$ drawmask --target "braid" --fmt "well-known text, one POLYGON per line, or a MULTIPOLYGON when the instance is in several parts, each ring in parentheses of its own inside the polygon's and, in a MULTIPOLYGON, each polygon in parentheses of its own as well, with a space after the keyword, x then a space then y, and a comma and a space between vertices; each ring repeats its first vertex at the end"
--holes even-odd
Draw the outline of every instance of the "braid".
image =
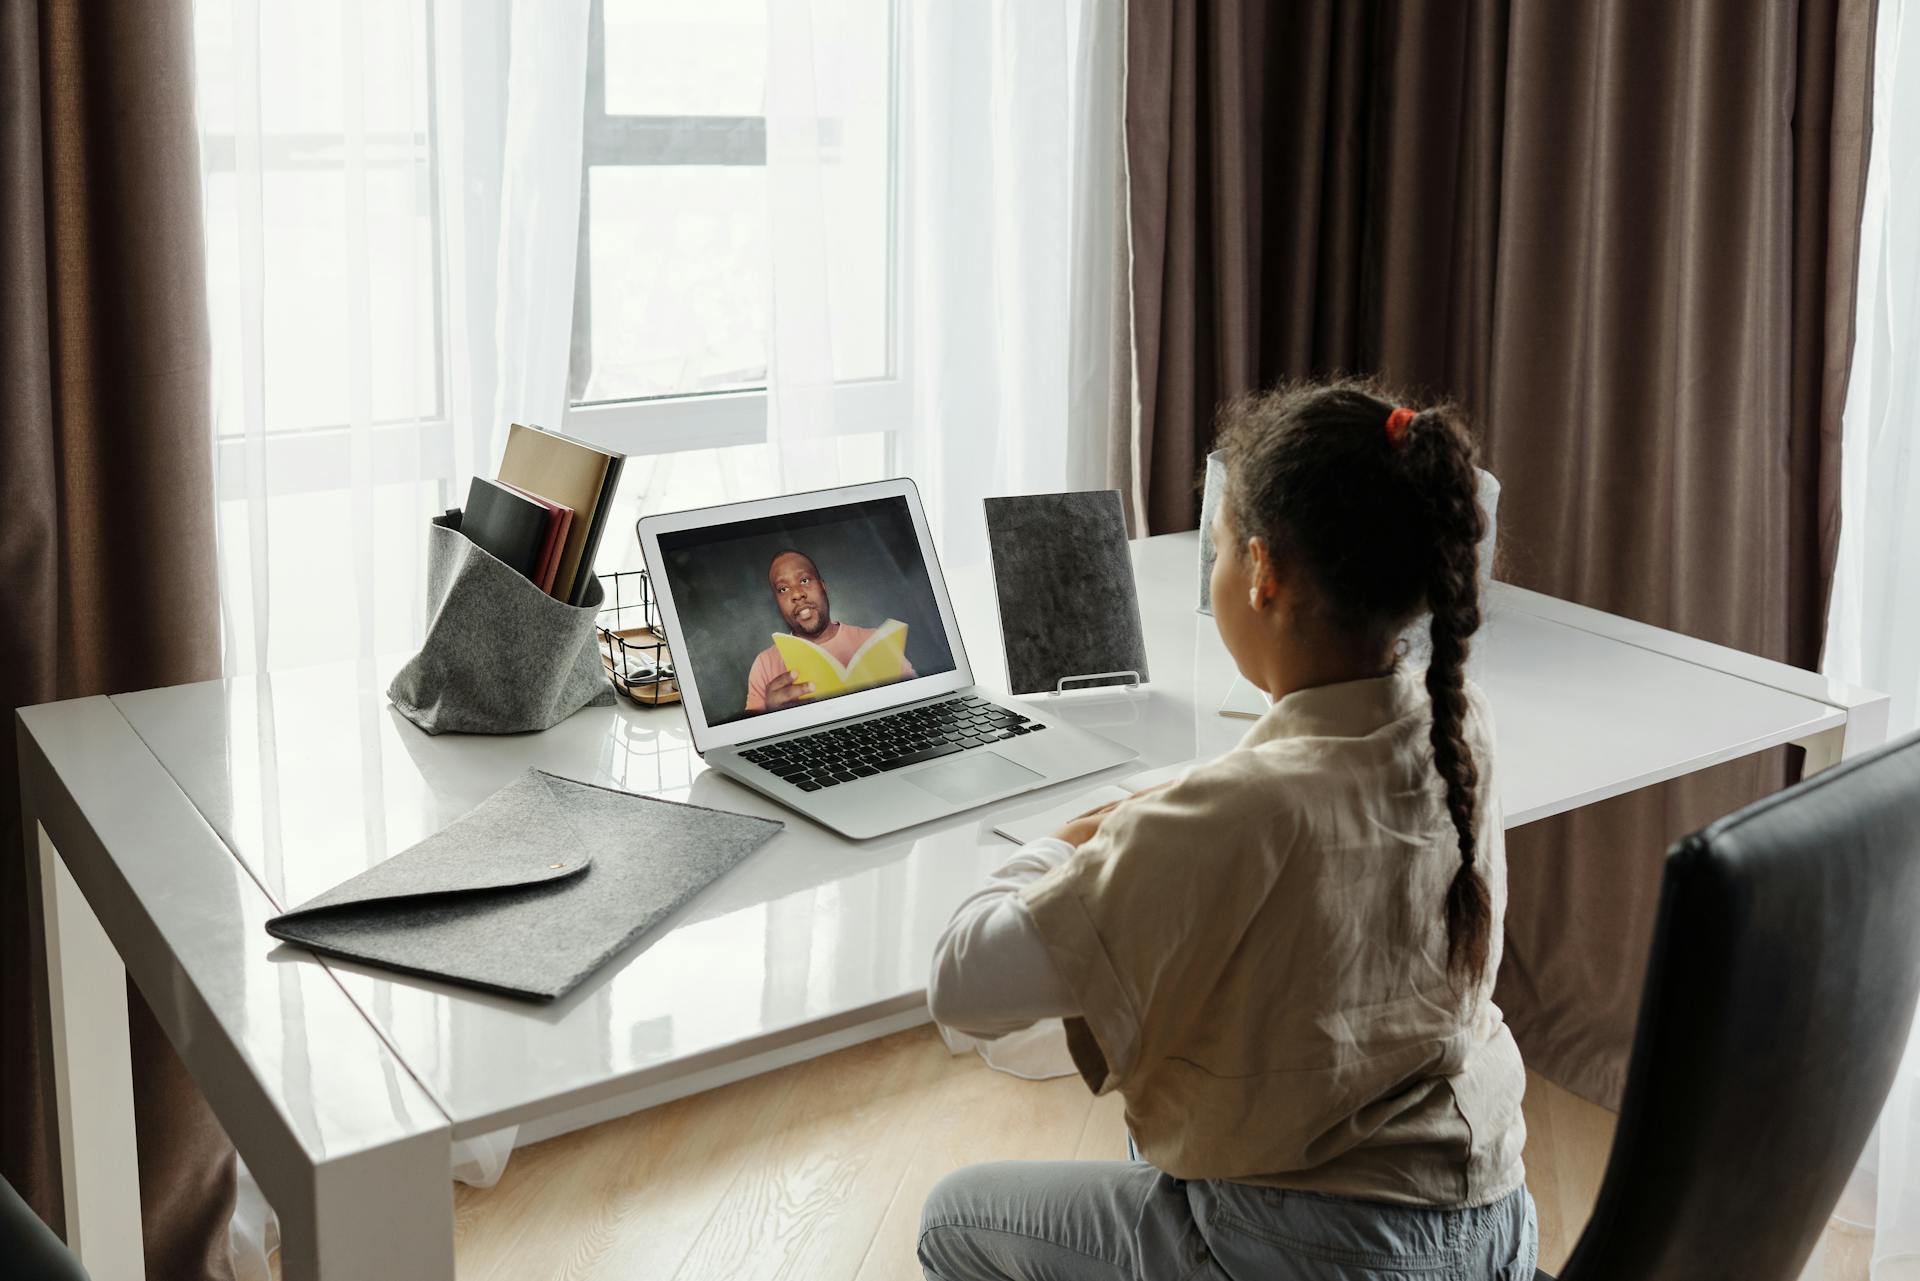
POLYGON ((1416 490, 1426 506, 1432 551, 1426 594, 1431 614, 1431 658, 1424 681, 1432 703, 1430 738, 1435 766, 1445 786, 1447 808, 1458 836, 1460 863, 1445 897, 1449 972, 1468 985, 1481 979, 1490 950, 1491 903, 1486 883, 1475 870, 1478 768, 1463 730, 1467 712, 1464 670, 1470 639, 1481 622, 1477 569, 1477 547, 1485 527, 1478 505, 1471 439, 1461 427, 1441 413, 1426 411, 1409 425, 1406 451, 1416 490))

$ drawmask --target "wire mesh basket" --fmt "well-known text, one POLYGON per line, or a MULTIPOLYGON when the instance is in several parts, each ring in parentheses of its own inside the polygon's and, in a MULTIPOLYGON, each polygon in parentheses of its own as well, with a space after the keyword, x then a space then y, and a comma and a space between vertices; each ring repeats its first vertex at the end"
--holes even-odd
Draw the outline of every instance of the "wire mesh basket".
POLYGON ((610 683, 619 694, 642 706, 655 706, 680 702, 681 696, 672 659, 661 624, 657 601, 646 569, 600 575, 606 601, 596 619, 602 656, 610 683))

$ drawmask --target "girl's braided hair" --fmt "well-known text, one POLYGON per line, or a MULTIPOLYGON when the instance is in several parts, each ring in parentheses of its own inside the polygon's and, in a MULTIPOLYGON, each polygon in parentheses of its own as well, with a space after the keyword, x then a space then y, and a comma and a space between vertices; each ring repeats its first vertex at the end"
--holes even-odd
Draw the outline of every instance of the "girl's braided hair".
POLYGON ((1263 537, 1273 554, 1306 571, 1334 625, 1359 637, 1392 635, 1425 608, 1431 612, 1432 655, 1425 681, 1432 702, 1431 749, 1458 841, 1460 862, 1445 899, 1449 971, 1456 981, 1473 982, 1483 974, 1490 949, 1491 903, 1486 883, 1475 870, 1478 769, 1463 729, 1467 708, 1463 671, 1471 638, 1481 621, 1476 558, 1485 523, 1477 498, 1474 442, 1458 411, 1449 405, 1424 409, 1387 427, 1398 400, 1370 381, 1344 380, 1328 384, 1299 384, 1240 398, 1222 409, 1219 444, 1229 457, 1223 512, 1240 540, 1263 537))

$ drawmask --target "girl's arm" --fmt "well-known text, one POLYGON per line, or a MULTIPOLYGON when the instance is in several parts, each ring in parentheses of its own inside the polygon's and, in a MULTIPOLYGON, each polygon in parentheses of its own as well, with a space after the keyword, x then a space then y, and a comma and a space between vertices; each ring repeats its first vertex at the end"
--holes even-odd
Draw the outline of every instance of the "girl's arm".
POLYGON ((1071 856, 1074 848, 1056 837, 1044 837, 1024 845, 988 879, 987 884, 960 905, 936 946, 927 996, 935 1022, 975 1038, 990 1039, 1009 1034, 1043 1019, 1077 1015, 1076 1005, 1024 903, 1017 896, 1024 885, 1043 876, 1071 856))

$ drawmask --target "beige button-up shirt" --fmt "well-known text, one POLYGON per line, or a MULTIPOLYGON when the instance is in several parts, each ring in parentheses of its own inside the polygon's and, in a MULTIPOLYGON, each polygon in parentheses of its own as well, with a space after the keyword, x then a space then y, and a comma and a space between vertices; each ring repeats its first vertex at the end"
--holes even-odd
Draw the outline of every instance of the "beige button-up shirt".
POLYGON ((1522 1183, 1524 1074, 1519 1053, 1491 996, 1506 896, 1504 846, 1485 700, 1471 687, 1467 737, 1480 769, 1476 864, 1492 895, 1493 935, 1486 973, 1470 991, 1457 991, 1447 976, 1444 895, 1460 861, 1457 840, 1429 754, 1429 699, 1416 677, 1400 674, 1292 692, 1270 708, 1233 752, 1197 766, 1170 787, 1125 803, 1068 859, 1020 892, 1080 1015, 1067 1022, 1074 1059, 1096 1092, 1120 1090, 1141 1156, 1175 1177, 1226 1179, 1404 1204, 1459 1206, 1493 1202, 1522 1183))

